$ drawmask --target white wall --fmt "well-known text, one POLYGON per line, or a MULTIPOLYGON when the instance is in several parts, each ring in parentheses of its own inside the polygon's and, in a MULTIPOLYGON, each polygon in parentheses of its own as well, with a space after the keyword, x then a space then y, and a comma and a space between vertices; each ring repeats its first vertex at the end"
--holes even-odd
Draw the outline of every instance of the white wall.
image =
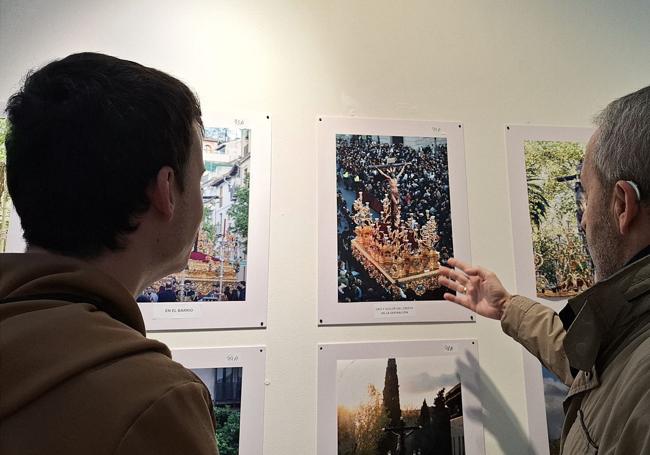
POLYGON ((316 183, 315 116, 329 114, 464 121, 465 127, 472 250, 475 261, 498 271, 506 285, 513 286, 514 274, 503 130, 505 122, 589 126, 592 115, 613 98, 649 84, 650 8, 646 0, 503 1, 441 0, 401 1, 370 0, 180 1, 0 0, 0 100, 14 91, 26 70, 75 51, 92 50, 114 54, 165 70, 184 80, 198 92, 205 110, 270 112, 273 117, 273 169, 269 317, 266 331, 194 332, 155 334, 173 347, 212 345, 264 344, 268 345, 265 454, 314 454, 316 433, 316 343, 332 341, 475 337, 479 339, 486 424, 487 454, 525 453, 526 415, 520 348, 500 333, 499 323, 481 320, 475 324, 316 328, 316 183))

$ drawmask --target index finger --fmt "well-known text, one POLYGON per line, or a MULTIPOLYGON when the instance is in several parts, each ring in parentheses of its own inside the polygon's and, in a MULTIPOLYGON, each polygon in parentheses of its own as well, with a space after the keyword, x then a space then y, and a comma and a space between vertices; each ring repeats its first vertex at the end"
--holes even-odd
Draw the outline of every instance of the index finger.
POLYGON ((449 257, 448 264, 452 266, 460 269, 464 272, 472 268, 472 265, 460 260, 461 259, 453 258, 454 257, 450 258, 449 257))
POLYGON ((446 277, 450 278, 450 275, 453 271, 454 270, 450 268, 442 265, 438 268, 438 273, 443 276, 446 277))
POLYGON ((485 279, 488 271, 480 267, 475 267, 470 264, 460 260, 456 258, 451 258, 448 260, 448 264, 454 267, 458 268, 468 275, 477 276, 477 275, 483 279, 485 279))

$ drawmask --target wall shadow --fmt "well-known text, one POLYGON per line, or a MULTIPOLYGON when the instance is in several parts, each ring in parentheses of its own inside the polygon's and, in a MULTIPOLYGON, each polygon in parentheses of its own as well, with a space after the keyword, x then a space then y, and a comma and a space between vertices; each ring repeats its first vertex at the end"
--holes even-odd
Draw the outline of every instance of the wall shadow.
POLYGON ((461 377, 471 377, 474 373, 479 375, 478 387, 471 381, 463 382, 462 387, 470 391, 480 399, 483 409, 470 407, 466 411, 469 418, 479 419, 483 422, 484 432, 494 436, 503 454, 510 455, 537 455, 525 430, 493 381, 480 366, 477 358, 469 352, 464 358, 459 357, 456 363, 461 377))

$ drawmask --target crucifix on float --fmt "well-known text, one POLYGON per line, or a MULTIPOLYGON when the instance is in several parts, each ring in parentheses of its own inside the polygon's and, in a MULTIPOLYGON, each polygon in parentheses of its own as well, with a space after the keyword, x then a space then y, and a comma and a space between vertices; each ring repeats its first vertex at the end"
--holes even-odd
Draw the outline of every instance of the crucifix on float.
POLYGON ((399 189, 399 180, 403 174, 406 167, 411 164, 407 162, 401 163, 393 163, 382 165, 378 165, 370 166, 370 168, 375 169, 383 176, 385 177, 388 183, 388 188, 390 196, 391 208, 391 219, 393 226, 399 227, 401 215, 401 209, 399 189), (385 173, 382 169, 386 171, 385 173))
MULTIPOLYGON (((397 427, 388 427, 382 428, 382 431, 391 433, 397 436, 396 450, 394 455, 404 454, 406 449, 405 444, 406 439, 414 432, 418 430, 422 429, 422 426, 401 426, 397 427)), ((405 423, 401 419, 400 423, 405 423)))

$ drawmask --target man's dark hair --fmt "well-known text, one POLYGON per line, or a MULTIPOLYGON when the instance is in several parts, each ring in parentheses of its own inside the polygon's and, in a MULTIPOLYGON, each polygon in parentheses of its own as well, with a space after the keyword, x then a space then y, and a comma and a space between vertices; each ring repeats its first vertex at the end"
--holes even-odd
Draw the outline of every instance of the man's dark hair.
POLYGON ((201 123, 199 101, 189 88, 177 79, 161 71, 107 55, 81 52, 53 62, 27 75, 23 87, 9 99, 7 107, 9 130, 6 140, 7 158, 7 181, 10 195, 21 220, 25 239, 28 244, 66 255, 85 258, 97 257, 106 250, 115 251, 124 248, 124 236, 138 229, 137 217, 148 209, 149 202, 146 191, 164 165, 173 169, 182 191, 195 121, 201 123))

